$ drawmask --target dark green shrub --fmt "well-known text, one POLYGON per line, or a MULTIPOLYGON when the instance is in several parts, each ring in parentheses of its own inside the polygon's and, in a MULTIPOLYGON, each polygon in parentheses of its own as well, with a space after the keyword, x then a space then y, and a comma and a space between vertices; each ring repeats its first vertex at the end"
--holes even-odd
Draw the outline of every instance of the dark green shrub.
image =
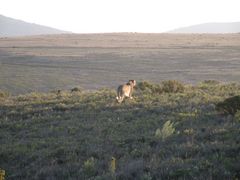
POLYGON ((228 114, 232 115, 236 115, 235 114, 239 109, 240 111, 240 96, 234 96, 229 98, 228 98, 221 102, 220 102, 216 105, 216 109, 217 111, 226 115, 228 114))
POLYGON ((137 90, 141 90, 144 91, 149 89, 153 89, 153 84, 147 81, 141 81, 143 82, 139 82, 136 87, 137 90))
POLYGON ((136 88, 138 90, 149 92, 149 93, 160 94, 163 92, 162 87, 158 84, 154 84, 147 81, 142 81, 144 82, 139 82, 136 88))
POLYGON ((240 122, 240 111, 238 110, 235 114, 235 118, 234 116, 235 121, 240 122))
POLYGON ((184 92, 184 85, 180 82, 176 80, 166 80, 168 81, 164 81, 161 83, 162 87, 162 91, 168 93, 180 93, 184 92))
POLYGON ((167 93, 180 93, 184 92, 184 86, 181 82, 174 80, 167 80, 169 81, 164 81, 160 84, 156 84, 148 82, 149 81, 145 81, 138 83, 138 84, 136 89, 139 90, 144 91, 150 93, 156 94, 160 94, 164 92, 167 93))
POLYGON ((71 89, 71 92, 82 92, 82 88, 76 87, 75 87, 71 89))

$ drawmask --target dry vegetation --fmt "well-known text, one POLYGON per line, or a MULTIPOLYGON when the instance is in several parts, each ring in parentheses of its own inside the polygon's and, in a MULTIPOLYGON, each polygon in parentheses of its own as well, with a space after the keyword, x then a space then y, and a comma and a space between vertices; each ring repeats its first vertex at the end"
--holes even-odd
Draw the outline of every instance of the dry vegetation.
POLYGON ((129 79, 135 79, 139 81, 149 80, 158 83, 163 80, 174 79, 189 83, 194 83, 208 79, 214 79, 227 82, 231 81, 235 81, 239 82, 240 68, 240 34, 219 34, 215 35, 199 34, 192 35, 160 34, 117 33, 115 34, 84 34, 80 35, 76 34, 11 38, 0 38, 0 85, 2 90, 9 91, 14 94, 18 94, 35 91, 47 92, 56 89, 69 89, 79 85, 86 89, 97 89, 103 87, 115 87, 129 79))
POLYGON ((164 179, 240 179, 240 168, 239 164, 240 158, 240 119, 239 106, 236 106, 237 110, 234 116, 230 114, 223 115, 214 108, 226 99, 240 94, 240 85, 235 83, 223 84, 213 81, 204 81, 194 86, 190 85, 185 85, 177 81, 167 81, 157 84, 144 81, 139 83, 135 92, 133 100, 128 99, 121 104, 115 102, 115 90, 105 89, 93 92, 88 92, 77 88, 67 91, 44 93, 32 93, 24 95, 12 96, 2 93, 0 100, 0 143, 0 168, 6 169, 6 179, 114 179, 145 179, 149 180, 164 179))
POLYGON ((240 87, 239 83, 240 67, 240 34, 196 35, 148 34, 127 33, 123 34, 99 34, 42 36, 15 38, 0 38, 0 169, 6 170, 6 179, 117 179, 121 180, 130 179, 150 180, 165 179, 240 179, 240 87), (115 102, 116 92, 112 89, 129 79, 136 79, 138 83, 133 100, 126 99, 121 105, 115 102), (218 79, 229 83, 218 83, 218 79))

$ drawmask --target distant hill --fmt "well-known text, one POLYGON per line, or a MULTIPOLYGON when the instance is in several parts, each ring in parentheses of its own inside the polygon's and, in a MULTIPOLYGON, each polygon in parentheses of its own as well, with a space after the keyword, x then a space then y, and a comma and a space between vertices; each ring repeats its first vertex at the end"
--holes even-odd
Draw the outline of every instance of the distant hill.
POLYGON ((191 26, 187 27, 180 28, 169 31, 168 33, 239 33, 240 31, 240 22, 234 22, 232 23, 207 23, 196 25, 191 26))
POLYGON ((4 37, 21 36, 39 35, 48 34, 56 34, 69 33, 69 32, 56 29, 49 27, 31 23, 23 22, 25 21, 18 20, 0 15, 0 37, 4 37))

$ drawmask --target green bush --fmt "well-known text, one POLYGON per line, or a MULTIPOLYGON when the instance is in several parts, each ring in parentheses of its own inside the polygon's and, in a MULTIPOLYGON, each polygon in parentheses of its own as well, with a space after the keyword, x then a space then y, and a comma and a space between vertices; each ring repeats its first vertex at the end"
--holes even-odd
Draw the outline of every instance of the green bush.
POLYGON ((75 87, 71 89, 71 92, 82 92, 83 91, 82 88, 78 87, 75 87))
POLYGON ((160 94, 164 92, 167 93, 180 93, 184 92, 185 87, 184 86, 181 82, 174 80, 167 80, 169 81, 164 81, 160 83, 162 84, 157 84, 151 83, 147 81, 139 82, 136 89, 139 90, 154 94, 160 94))
POLYGON ((161 83, 162 87, 162 91, 168 93, 180 93, 184 92, 184 85, 180 82, 176 80, 166 80, 168 81, 164 81, 161 83))
POLYGON ((149 92, 149 93, 160 94, 163 92, 161 87, 160 85, 151 83, 147 81, 142 81, 144 82, 139 82, 136 89, 139 90, 149 92))
POLYGON ((240 96, 234 96, 229 98, 228 98, 223 101, 216 104, 216 110, 221 113, 226 115, 230 114, 231 115, 235 115, 238 110, 240 110, 240 96))

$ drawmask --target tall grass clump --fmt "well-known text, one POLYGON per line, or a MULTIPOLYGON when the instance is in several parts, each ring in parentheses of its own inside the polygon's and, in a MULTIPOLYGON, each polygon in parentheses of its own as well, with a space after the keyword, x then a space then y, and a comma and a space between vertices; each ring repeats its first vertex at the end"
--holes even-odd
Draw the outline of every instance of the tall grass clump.
POLYGON ((155 133, 155 136, 159 139, 164 140, 168 137, 172 135, 175 131, 174 124, 170 122, 172 121, 169 120, 165 122, 162 128, 163 129, 158 128, 155 133))
POLYGON ((94 158, 92 157, 91 157, 85 161, 84 162, 83 166, 84 174, 88 177, 94 176, 96 172, 95 169, 95 163, 96 163, 94 158))

